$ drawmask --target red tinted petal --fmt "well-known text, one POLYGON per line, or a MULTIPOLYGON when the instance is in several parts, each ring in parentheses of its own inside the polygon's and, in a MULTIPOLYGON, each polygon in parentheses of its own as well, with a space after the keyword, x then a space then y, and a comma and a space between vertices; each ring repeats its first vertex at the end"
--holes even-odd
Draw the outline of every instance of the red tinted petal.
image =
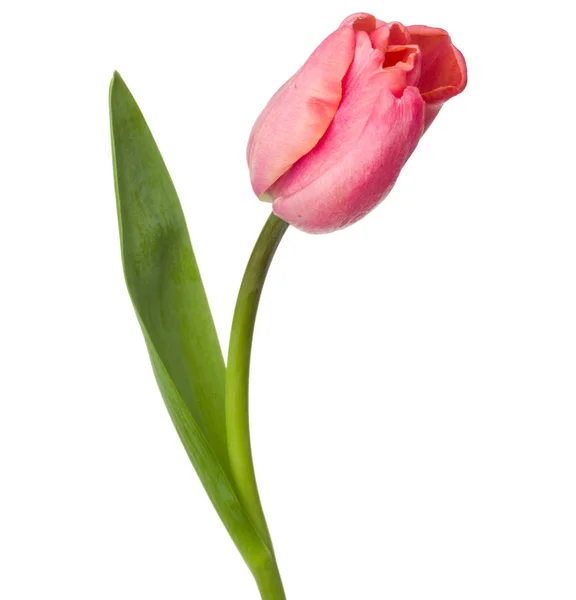
POLYGON ((405 45, 403 46, 389 46, 384 59, 383 68, 398 68, 403 70, 406 74, 406 85, 417 86, 420 77, 421 67, 421 54, 418 45, 405 45))
POLYGON ((411 37, 409 32, 407 28, 402 24, 398 22, 392 22, 388 24, 390 31, 390 35, 389 44, 394 45, 404 45, 411 44, 411 37))
POLYGON ((413 44, 419 45, 422 55, 422 61, 421 74, 418 86, 425 102, 431 104, 442 103, 463 91, 467 82, 467 73, 465 60, 459 50, 453 45, 447 32, 441 29, 422 26, 410 26, 408 28, 413 44))

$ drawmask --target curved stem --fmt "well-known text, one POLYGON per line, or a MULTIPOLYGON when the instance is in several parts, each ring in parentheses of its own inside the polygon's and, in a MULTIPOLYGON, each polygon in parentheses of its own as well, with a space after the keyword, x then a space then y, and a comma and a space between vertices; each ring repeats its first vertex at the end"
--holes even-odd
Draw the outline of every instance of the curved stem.
POLYGON ((251 451, 249 427, 249 376, 251 349, 255 322, 260 298, 268 270, 276 250, 289 225, 271 213, 257 241, 248 263, 239 291, 231 331, 226 378, 226 420, 227 438, 231 472, 240 498, 260 536, 269 547, 273 561, 265 566, 249 565, 255 577, 263 599, 270 600, 284 600, 285 597, 275 559, 271 540, 258 493, 251 451))

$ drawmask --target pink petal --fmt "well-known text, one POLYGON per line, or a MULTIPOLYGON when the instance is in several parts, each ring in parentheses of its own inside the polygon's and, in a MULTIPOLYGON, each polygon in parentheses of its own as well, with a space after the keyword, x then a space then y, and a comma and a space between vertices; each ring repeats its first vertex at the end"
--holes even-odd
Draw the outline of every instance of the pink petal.
POLYGON ((373 109, 353 144, 348 144, 344 153, 337 146, 348 134, 339 135, 338 127, 346 128, 346 123, 339 124, 336 119, 317 149, 305 157, 302 162, 307 161, 299 183, 306 182, 305 172, 313 170, 317 164, 320 175, 296 192, 288 181, 285 188, 276 190, 280 194, 273 203, 273 210, 276 215, 298 228, 311 233, 325 233, 348 226, 364 216, 385 198, 392 188, 403 166, 416 146, 423 132, 424 124, 424 103, 417 88, 407 86, 401 98, 397 98, 385 85, 373 105, 373 109))
POLYGON ((390 30, 387 24, 383 22, 377 20, 377 28, 373 31, 369 33, 371 41, 373 47, 385 52, 389 44, 390 30))
MULTIPOLYGON (((343 158, 355 145, 363 130, 384 87, 390 82, 397 85, 395 74, 391 77, 384 72, 381 66, 384 57, 382 52, 372 48, 370 38, 366 32, 358 32, 354 59, 343 82, 343 98, 336 115, 329 129, 313 150, 303 157, 288 171, 270 187, 269 193, 272 198, 282 195, 290 195, 310 184, 316 178, 343 158)), ((403 92, 405 78, 400 78, 403 92)))
POLYGON ((248 145, 247 156, 254 192, 259 196, 297 161, 315 146, 327 130, 339 106, 342 95, 342 81, 354 56, 355 32, 352 26, 344 26, 327 37, 314 52, 300 70, 277 91, 257 120, 252 130, 248 145))
POLYGON ((353 26, 355 31, 363 31, 370 32, 374 30, 377 26, 377 22, 376 18, 372 15, 368 13, 355 13, 344 19, 345 20, 341 23, 340 27, 349 26, 353 26))

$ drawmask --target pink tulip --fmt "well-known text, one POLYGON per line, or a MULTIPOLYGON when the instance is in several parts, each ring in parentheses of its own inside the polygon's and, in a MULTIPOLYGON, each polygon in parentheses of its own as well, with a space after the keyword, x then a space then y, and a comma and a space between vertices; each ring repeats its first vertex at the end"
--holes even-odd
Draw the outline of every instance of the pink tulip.
POLYGON ((402 168, 445 101, 463 91, 467 81, 466 65, 463 56, 454 46, 446 30, 423 26, 405 26, 399 23, 385 23, 366 13, 358 13, 347 18, 337 30, 325 39, 296 74, 277 91, 256 121, 249 139, 247 155, 253 189, 261 199, 273 202, 273 211, 277 216, 298 228, 311 233, 325 233, 348 226, 363 217, 384 199, 392 188, 402 168))

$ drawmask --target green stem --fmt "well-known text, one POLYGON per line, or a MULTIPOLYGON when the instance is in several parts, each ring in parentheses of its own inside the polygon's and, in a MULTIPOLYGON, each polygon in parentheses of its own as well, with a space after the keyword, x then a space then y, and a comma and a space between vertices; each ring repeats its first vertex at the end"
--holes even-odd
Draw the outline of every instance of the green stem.
POLYGON ((256 581, 262 600, 286 600, 286 597, 276 561, 274 559, 262 568, 252 568, 251 570, 256 581))
POLYGON ((249 428, 249 376, 251 349, 255 322, 260 298, 268 270, 276 250, 288 226, 289 225, 271 213, 257 241, 248 263, 238 295, 231 331, 226 378, 226 428, 231 472, 240 498, 260 536, 269 548, 271 553, 271 561, 264 565, 249 565, 257 582, 263 600, 284 600, 285 596, 275 559, 271 540, 258 492, 252 458, 249 428))

